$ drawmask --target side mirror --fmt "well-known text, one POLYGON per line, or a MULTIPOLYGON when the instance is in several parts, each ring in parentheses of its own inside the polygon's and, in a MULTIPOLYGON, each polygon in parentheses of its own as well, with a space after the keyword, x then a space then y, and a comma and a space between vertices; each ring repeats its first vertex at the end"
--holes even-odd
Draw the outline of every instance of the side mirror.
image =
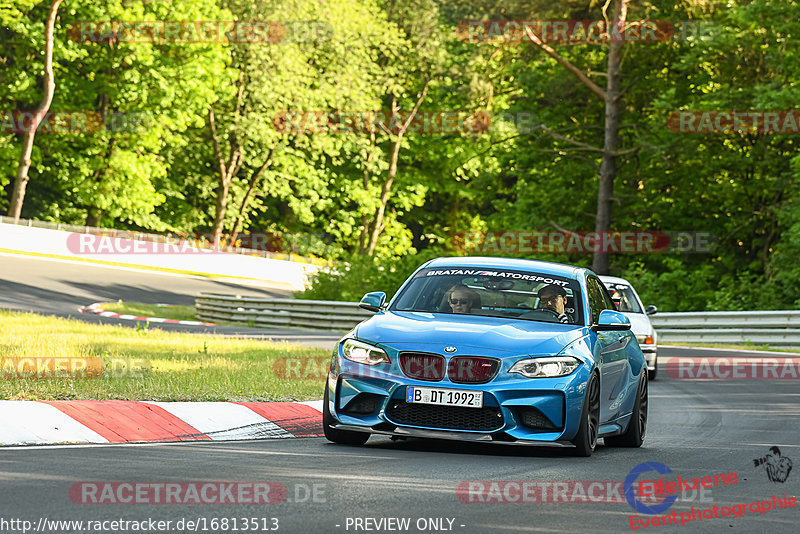
POLYGON ((602 310, 599 316, 597 324, 592 325, 592 330, 597 332, 602 331, 619 331, 630 330, 631 326, 630 320, 623 313, 612 310, 602 310))
POLYGON ((653 305, 650 305, 645 308, 645 313, 648 315, 655 315, 657 312, 657 307, 653 305))
POLYGON ((383 292, 371 292, 364 295, 359 303, 359 306, 364 309, 371 311, 376 312, 380 311, 383 307, 386 299, 386 294, 383 292))

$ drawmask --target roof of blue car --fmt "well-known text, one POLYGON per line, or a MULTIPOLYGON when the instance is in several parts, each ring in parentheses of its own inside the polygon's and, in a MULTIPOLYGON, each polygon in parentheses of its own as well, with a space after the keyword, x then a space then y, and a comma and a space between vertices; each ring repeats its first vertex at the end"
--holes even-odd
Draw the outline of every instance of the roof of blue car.
POLYGON ((569 278, 577 278, 579 272, 583 272, 584 268, 563 264, 541 261, 513 258, 491 257, 442 257, 430 261, 424 267, 429 268, 466 267, 489 268, 502 268, 536 272, 546 274, 558 275, 569 278))

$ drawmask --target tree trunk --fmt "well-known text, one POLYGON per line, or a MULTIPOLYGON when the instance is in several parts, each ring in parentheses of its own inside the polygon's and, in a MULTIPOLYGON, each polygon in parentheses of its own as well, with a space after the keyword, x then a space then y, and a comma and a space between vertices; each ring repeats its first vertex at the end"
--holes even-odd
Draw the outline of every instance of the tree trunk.
POLYGON ((99 227, 100 222, 104 213, 102 209, 97 207, 89 208, 85 221, 85 225, 89 227, 99 227))
MULTIPOLYGON (((627 8, 630 0, 614 0, 614 13, 611 21, 607 19, 606 10, 611 0, 607 0, 603 7, 603 15, 607 22, 606 26, 608 34, 609 50, 607 62, 607 82, 605 91, 591 81, 587 75, 556 52, 527 26, 524 31, 531 41, 575 76, 595 94, 603 99, 605 107, 604 140, 603 148, 599 150, 602 154, 599 178, 595 231, 598 235, 597 247, 601 250, 594 253, 592 268, 597 274, 607 274, 609 269, 609 254, 605 252, 604 237, 610 229, 611 221, 611 206, 613 191, 613 184, 616 173, 616 158, 620 154, 617 150, 619 138, 619 123, 621 107, 620 81, 621 77, 621 57, 623 41, 619 36, 614 37, 614 24, 618 29, 618 34, 623 34, 627 20, 627 8)), ((585 149, 598 150, 594 147, 570 139, 543 128, 547 132, 558 139, 580 146, 585 149)))
POLYGON ((209 128, 211 133, 215 156, 217 160, 219 175, 219 185, 217 189, 217 196, 215 206, 215 218, 213 227, 214 247, 218 246, 220 241, 223 229, 229 194, 232 181, 241 166, 243 158, 242 147, 237 144, 234 137, 230 141, 231 149, 227 165, 226 164, 221 149, 217 132, 213 107, 209 108, 208 118, 209 128))
POLYGON ((376 213, 368 247, 367 254, 372 257, 376 248, 379 236, 383 229, 383 223, 386 207, 388 203, 392 185, 397 173, 397 164, 402 141, 402 134, 400 134, 394 144, 390 164, 386 180, 384 182, 381 192, 380 203, 376 213))
MULTIPOLYGON (((616 173, 616 155, 619 138, 619 124, 621 104, 620 100, 621 56, 623 42, 619 40, 609 39, 609 50, 607 66, 607 85, 604 97, 605 105, 604 141, 599 178, 595 231, 598 236, 598 247, 602 250, 594 252, 592 270, 598 274, 609 274, 610 256, 603 244, 606 240, 604 238, 610 230, 612 205, 613 185, 616 173)), ((624 27, 626 11, 626 0, 615 0, 614 23, 624 27)))
POLYGON ((44 93, 42 100, 39 106, 35 111, 28 130, 24 135, 23 144, 9 208, 8 215, 13 218, 15 222, 19 222, 27 184, 29 180, 28 172, 31 165, 31 158, 35 133, 39 125, 49 109, 54 93, 55 85, 52 64, 54 41, 54 26, 57 13, 61 0, 53 0, 46 25, 45 37, 46 41, 45 60, 44 93))
POLYGON ((224 179, 221 179, 217 192, 217 196, 215 206, 215 218, 212 230, 213 232, 214 246, 218 246, 220 242, 222 233, 224 226, 224 220, 227 207, 227 203, 229 192, 229 187, 230 183, 224 179))
MULTIPOLYGON (((109 140, 103 160, 103 167, 96 170, 93 176, 93 180, 101 189, 101 185, 108 172, 110 166, 110 162, 115 144, 115 135, 112 135, 109 140)), ((103 209, 97 206, 89 206, 85 223, 86 226, 98 227, 104 213, 103 209)), ((103 115, 104 121, 107 114, 107 106, 103 106, 103 115)))
POLYGON ((260 176, 270 163, 275 148, 271 148, 263 163, 253 174, 250 179, 246 193, 242 201, 237 218, 232 231, 231 239, 231 243, 234 243, 237 239, 238 235, 242 228, 244 218, 247 213, 254 191, 260 182, 260 176))
MULTIPOLYGON (((401 126, 398 132, 397 137, 393 146, 390 161, 390 167, 382 187, 379 207, 376 212, 372 228, 370 234, 369 245, 366 253, 371 256, 374 254, 380 234, 383 230, 384 226, 384 219, 386 207, 390 196, 392 185, 397 173, 397 165, 403 137, 414 118, 429 89, 430 79, 426 79, 424 86, 418 95, 416 102, 408 116, 401 126)), ((400 110, 395 96, 392 102, 392 108, 393 114, 397 114, 400 110)), ((367 180, 365 175, 365 185, 367 180)))
MULTIPOLYGON (((362 217, 362 229, 359 237, 358 252, 359 255, 365 255, 368 249, 369 227, 369 217, 365 213, 362 217)), ((365 192, 368 190, 370 177, 369 168, 373 154, 372 150, 369 150, 365 158, 365 162, 362 180, 363 188, 365 192)), ((374 148, 376 141, 376 137, 374 132, 370 130, 370 149, 374 148)))

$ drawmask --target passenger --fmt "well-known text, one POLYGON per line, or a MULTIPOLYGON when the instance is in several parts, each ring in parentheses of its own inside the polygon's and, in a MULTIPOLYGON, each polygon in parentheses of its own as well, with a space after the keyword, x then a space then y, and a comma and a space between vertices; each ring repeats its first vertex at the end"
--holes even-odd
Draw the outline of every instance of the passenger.
POLYGON ((559 322, 564 323, 570 323, 571 320, 565 309, 567 300, 566 292, 564 288, 557 285, 547 285, 538 290, 538 294, 541 308, 551 310, 557 314, 559 322))
POLYGON ((450 289, 448 297, 448 302, 452 312, 459 314, 468 314, 475 308, 481 309, 480 296, 473 290, 463 285, 457 285, 450 289))

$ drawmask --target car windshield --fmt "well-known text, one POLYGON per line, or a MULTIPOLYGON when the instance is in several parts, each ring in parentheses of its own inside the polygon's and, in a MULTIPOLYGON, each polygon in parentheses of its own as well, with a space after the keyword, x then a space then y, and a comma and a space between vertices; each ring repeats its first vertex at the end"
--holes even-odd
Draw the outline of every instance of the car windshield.
POLYGON ((634 292, 630 286, 616 283, 605 283, 613 300, 620 299, 620 304, 618 310, 622 312, 639 313, 639 314, 644 313, 641 308, 634 292))
POLYGON ((533 272, 499 269, 461 268, 425 269, 418 272, 392 303, 391 310, 501 317, 555 323, 584 324, 579 286, 577 281, 561 277, 533 272))

